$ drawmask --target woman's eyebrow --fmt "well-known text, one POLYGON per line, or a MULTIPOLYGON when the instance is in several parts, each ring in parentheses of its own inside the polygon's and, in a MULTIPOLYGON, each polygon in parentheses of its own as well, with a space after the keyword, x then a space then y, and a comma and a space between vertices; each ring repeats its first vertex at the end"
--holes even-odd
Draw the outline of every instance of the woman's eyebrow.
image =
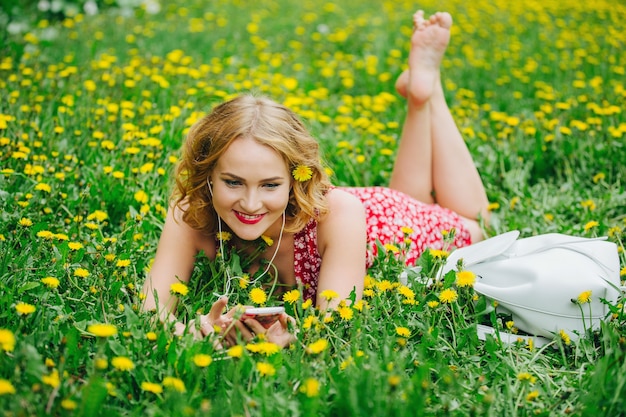
MULTIPOLYGON (((231 178, 236 180, 245 181, 245 179, 239 176, 232 173, 227 172, 223 172, 222 171, 221 176, 227 176, 231 178)), ((259 182, 268 182, 284 180, 284 177, 280 176, 273 176, 275 177, 271 177, 263 179, 259 182)))

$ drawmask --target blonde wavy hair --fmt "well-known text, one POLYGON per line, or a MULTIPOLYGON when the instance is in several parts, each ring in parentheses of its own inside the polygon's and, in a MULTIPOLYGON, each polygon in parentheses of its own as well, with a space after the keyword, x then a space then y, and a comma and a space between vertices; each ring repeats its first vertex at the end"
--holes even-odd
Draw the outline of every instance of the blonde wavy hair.
POLYGON ((183 213, 182 219, 193 228, 212 234, 217 233, 217 215, 213 207, 212 198, 208 189, 207 179, 215 167, 218 160, 233 141, 239 138, 252 138, 260 144, 269 146, 282 156, 290 173, 295 168, 301 165, 309 167, 312 171, 311 179, 303 182, 292 180, 289 200, 286 210, 287 221, 285 231, 296 232, 302 229, 311 218, 318 218, 328 212, 328 205, 325 196, 331 186, 320 159, 318 142, 312 137, 296 114, 286 107, 267 98, 250 95, 242 95, 218 105, 207 115, 192 126, 183 145, 183 155, 176 171, 176 182, 172 197, 183 213))

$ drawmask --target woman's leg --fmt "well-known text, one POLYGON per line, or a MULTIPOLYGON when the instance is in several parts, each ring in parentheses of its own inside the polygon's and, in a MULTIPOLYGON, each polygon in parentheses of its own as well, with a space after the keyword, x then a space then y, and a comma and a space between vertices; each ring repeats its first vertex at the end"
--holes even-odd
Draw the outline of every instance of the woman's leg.
POLYGON ((439 74, 440 63, 448 43, 452 21, 448 13, 438 13, 425 20, 419 11, 414 17, 416 28, 411 40, 411 51, 409 55, 409 69, 399 77, 396 87, 401 94, 406 92, 408 103, 408 110, 398 151, 398 155, 390 183, 390 187, 404 192, 423 202, 430 203, 435 202, 456 212, 465 219, 474 242, 483 238, 478 219, 488 220, 488 202, 483 184, 469 152, 446 103, 439 74))

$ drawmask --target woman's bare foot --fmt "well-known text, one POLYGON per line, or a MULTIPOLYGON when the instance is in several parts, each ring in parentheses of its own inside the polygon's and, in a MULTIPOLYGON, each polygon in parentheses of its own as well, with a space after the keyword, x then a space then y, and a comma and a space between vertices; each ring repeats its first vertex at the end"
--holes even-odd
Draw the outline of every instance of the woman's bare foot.
MULTIPOLYGON (((411 38, 411 49, 409 56, 408 84, 406 89, 407 95, 412 103, 419 106, 427 102, 432 95, 439 80, 440 64, 450 39, 450 28, 452 24, 452 18, 449 13, 439 12, 433 15, 427 21, 423 17, 423 11, 418 11, 414 16, 415 30, 411 38)), ((400 75, 398 82, 404 76, 400 75)))

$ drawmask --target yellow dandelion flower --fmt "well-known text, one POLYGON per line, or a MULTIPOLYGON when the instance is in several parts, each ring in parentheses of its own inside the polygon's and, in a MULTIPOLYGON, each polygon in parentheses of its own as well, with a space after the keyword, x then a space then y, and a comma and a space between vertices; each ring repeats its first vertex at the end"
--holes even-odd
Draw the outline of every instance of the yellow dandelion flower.
POLYGON ((203 368, 209 366, 212 362, 213 361, 211 356, 206 354, 195 354, 193 358, 194 364, 198 367, 203 368))
POLYGON ((307 316, 303 321, 303 326, 302 324, 303 329, 310 329, 314 324, 318 323, 318 318, 315 316, 307 316))
POLYGON ((78 268, 74 271, 73 275, 77 277, 84 278, 88 277, 90 274, 88 270, 84 268, 78 268))
POLYGON ((583 228, 585 232, 588 231, 593 228, 599 226, 599 222, 595 221, 590 221, 586 223, 583 228))
POLYGON ((103 370, 107 369, 108 365, 108 361, 107 359, 103 357, 99 357, 94 360, 94 364, 96 368, 100 370, 103 370))
POLYGON ((325 298, 327 301, 331 301, 331 300, 339 297, 339 295, 336 291, 328 289, 326 290, 325 290, 320 293, 321 297, 325 298))
POLYGON ((95 323, 88 326, 87 329, 88 332, 98 337, 109 337, 115 335, 117 332, 117 327, 111 324, 101 323, 95 323))
POLYGON ((147 331, 146 336, 145 334, 147 340, 152 341, 156 341, 157 339, 157 334, 154 332, 150 332, 152 331, 148 332, 147 331))
POLYGON ((411 228, 406 226, 402 226, 401 229, 402 233, 405 235, 410 235, 414 233, 414 230, 411 228))
POLYGON ((60 284, 60 280, 54 277, 45 277, 41 279, 41 282, 48 287, 53 289, 58 287, 60 284))
POLYGON ((439 298, 440 302, 445 303, 452 303, 456 301, 458 297, 457 293, 454 289, 450 288, 449 288, 444 290, 439 294, 439 298))
POLYGON ((410 335, 410 329, 409 329, 406 327, 396 327, 396 332, 398 336, 404 337, 408 338, 410 335))
POLYGON ((6 352, 10 352, 14 350, 15 344, 16 342, 14 334, 10 330, 4 329, 0 329, 0 348, 6 352))
POLYGON ((305 394, 308 397, 315 397, 319 395, 320 387, 320 383, 317 379, 313 378, 307 378, 303 383, 300 388, 300 392, 305 394))
POLYGON ((51 191, 51 186, 47 184, 43 183, 39 183, 35 186, 35 190, 42 191, 48 193, 52 192, 51 191))
POLYGON ((21 218, 18 223, 20 224, 18 225, 25 227, 29 227, 33 225, 33 223, 30 219, 26 218, 21 218))
POLYGON ((298 290, 294 289, 287 292, 283 295, 283 301, 290 304, 294 304, 296 302, 300 299, 300 293, 298 290))
POLYGON ((415 298, 415 294, 413 290, 412 290, 408 287, 404 285, 402 285, 398 287, 398 292, 406 298, 408 299, 412 299, 415 298))
POLYGON ((28 315, 33 313, 36 311, 36 307, 33 305, 27 303, 21 302, 20 302, 15 305, 16 312, 20 315, 28 315))
POLYGON ((269 363, 265 362, 259 362, 255 365, 258 372, 259 372, 261 376, 271 376, 275 375, 276 371, 274 367, 274 366, 269 363))
POLYGON ((178 282, 180 283, 177 283, 171 284, 170 288, 170 292, 174 294, 177 294, 183 296, 187 295, 189 291, 188 286, 183 283, 178 282))
POLYGON ((590 302, 592 291, 590 290, 586 290, 588 291, 584 291, 578 295, 577 300, 578 303, 580 304, 584 304, 590 302))
POLYGON ((16 389, 15 388, 11 382, 5 379, 0 379, 0 395, 14 394, 16 393, 16 389))
POLYGON ((61 380, 60 382, 60 377, 58 371, 59 370, 54 369, 50 374, 41 376, 41 379, 43 383, 52 387, 55 388, 59 387, 61 380))
POLYGON ((247 274, 243 274, 243 276, 238 280, 239 286, 242 289, 246 289, 248 286, 250 282, 249 275, 247 274))
POLYGON ((262 235, 261 238, 266 244, 266 245, 271 247, 272 246, 274 242, 272 238, 268 236, 264 235, 262 235))
POLYGON ((559 333, 559 335, 561 339, 566 345, 570 345, 571 343, 571 339, 569 335, 564 331, 566 330, 560 330, 559 333))
POLYGON ((295 180, 300 182, 304 182, 309 180, 312 178, 313 172, 311 168, 307 166, 303 165, 298 165, 297 167, 293 169, 292 174, 295 180))
POLYGON ((517 375, 517 379, 520 381, 528 381, 530 384, 534 384, 536 382, 537 378, 529 373, 527 372, 522 372, 517 375))
POLYGON ((337 309, 338 312, 341 319, 345 321, 348 321, 352 319, 354 315, 354 310, 350 307, 348 306, 344 306, 337 309))
POLYGON ((465 270, 464 271, 460 271, 456 273, 456 283, 458 287, 473 287, 474 284, 476 280, 476 276, 473 272, 465 270))
POLYGON ((389 252, 396 254, 400 252, 399 248, 395 245, 390 243, 387 243, 383 245, 386 251, 389 252))
POLYGON ((128 371, 133 370, 135 366, 133 362, 130 358, 122 356, 116 356, 118 357, 114 357, 111 361, 112 366, 116 369, 120 371, 128 371))
POLYGON ((536 390, 534 390, 527 394, 526 399, 529 402, 531 402, 535 400, 539 397, 539 392, 536 390))
POLYGON ((448 251, 442 250, 433 249, 429 249, 429 252, 432 257, 438 259, 445 259, 448 257, 449 253, 448 251))
POLYGON ((239 345, 234 345, 236 346, 233 346, 227 350, 227 355, 234 358, 241 358, 243 354, 244 349, 243 346, 239 345))
POLYGON ((174 377, 168 376, 163 379, 162 383, 164 387, 170 388, 181 393, 182 393, 186 392, 186 388, 184 383, 181 379, 174 377))
POLYGON ((302 305, 302 309, 305 310, 311 307, 312 305, 312 299, 308 299, 304 301, 302 305))
POLYGON ((435 308, 441 304, 437 301, 433 300, 431 301, 430 301, 426 304, 431 308, 435 308))
POLYGON ((396 375, 392 375, 388 377, 388 382, 391 387, 395 387, 399 385, 401 381, 401 380, 400 376, 396 375))
POLYGON ((128 267, 131 263, 131 260, 127 259, 121 259, 116 262, 116 266, 122 268, 128 267))
POLYGON ((320 339, 308 345, 306 348, 307 353, 312 354, 318 354, 322 352, 326 349, 328 345, 328 341, 325 339, 320 339))
POLYGON ((255 304, 259 305, 263 305, 267 300, 267 295, 263 289, 257 287, 252 289, 249 294, 251 301, 255 304))
POLYGON ((221 232, 216 233, 216 239, 222 242, 226 242, 230 240, 232 238, 232 234, 229 232, 225 231, 221 231, 221 232))
POLYGON ((280 352, 281 348, 277 344, 270 342, 260 342, 258 343, 250 343, 246 345, 246 349, 251 352, 263 354, 267 356, 270 356, 276 353, 280 352))
POLYGON ((141 390, 148 392, 150 392, 156 394, 161 394, 163 391, 163 387, 159 384, 146 381, 145 381, 141 383, 141 390))

